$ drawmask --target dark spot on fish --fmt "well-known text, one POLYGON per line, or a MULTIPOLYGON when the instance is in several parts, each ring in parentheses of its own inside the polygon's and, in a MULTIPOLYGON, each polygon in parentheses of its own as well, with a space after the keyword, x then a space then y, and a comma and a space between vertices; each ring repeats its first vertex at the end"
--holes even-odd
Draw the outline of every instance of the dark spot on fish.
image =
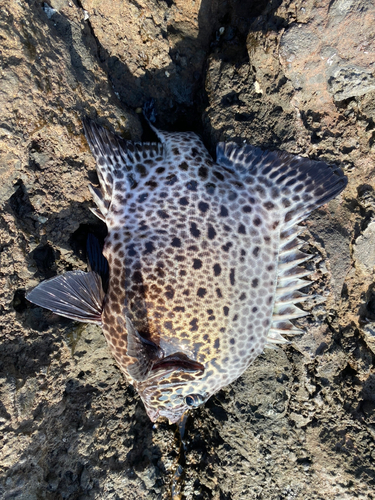
POLYGON ((200 269, 202 266, 202 261, 199 259, 194 259, 193 264, 193 268, 196 269, 200 269))
POLYGON ((272 202, 268 201, 269 202, 264 203, 265 208, 268 210, 270 210, 274 208, 274 204, 272 202))
POLYGON ((147 173, 147 171, 145 167, 142 163, 137 163, 135 167, 135 171, 141 175, 141 177, 144 177, 147 173))
POLYGON ((187 206, 189 203, 189 202, 186 197, 183 197, 179 199, 179 204, 183 206, 187 206))
POLYGON ((166 177, 166 185, 174 185, 177 181, 178 179, 176 175, 175 174, 171 174, 166 177))
POLYGON ((233 267, 230 271, 230 282, 233 287, 235 284, 235 270, 233 267))
POLYGON ((148 254, 153 252, 155 249, 153 242, 146 242, 145 246, 145 250, 144 254, 148 254))
POLYGON ((143 281, 141 272, 137 271, 135 271, 132 276, 132 278, 133 282, 138 283, 142 283, 142 281, 143 281))
POLYGON ((207 167, 203 166, 201 166, 198 171, 198 174, 203 180, 207 178, 208 172, 208 171, 207 167))
POLYGON ((200 232, 197 227, 197 224, 194 222, 192 222, 190 227, 190 231, 192 235, 193 236, 197 238, 200 236, 200 232))
POLYGON ((191 154, 194 159, 199 153, 198 149, 194 147, 193 149, 192 147, 191 154))
POLYGON ((168 299, 172 300, 174 298, 175 292, 171 285, 167 285, 165 295, 167 298, 168 299))
POLYGON ((186 260, 184 259, 186 259, 184 255, 178 255, 177 254, 176 259, 178 262, 182 262, 186 260))
POLYGON ((186 185, 187 189, 191 191, 197 191, 197 185, 198 185, 197 181, 189 181, 186 185))
POLYGON ((172 151, 174 155, 179 155, 180 153, 178 148, 176 147, 175 146, 172 150, 172 151))
POLYGON ((258 227, 259 226, 260 226, 262 222, 260 218, 259 217, 255 217, 253 221, 254 225, 258 227))
POLYGON ((169 215, 163 210, 159 210, 158 209, 157 214, 160 218, 165 219, 169 218, 169 215))
POLYGON ((220 288, 217 288, 216 291, 218 298, 222 298, 222 294, 220 288))
POLYGON ((189 324, 191 325, 190 331, 192 332, 197 331, 198 331, 198 320, 197 318, 193 318, 195 319, 191 320, 189 324))
POLYGON ((181 240, 179 238, 175 237, 173 238, 171 243, 172 247, 180 248, 181 246, 181 240))
POLYGON ((253 307, 252 310, 253 313, 255 313, 259 310, 258 309, 257 307, 253 307))
POLYGON ((252 209, 252 207, 248 205, 246 205, 242 207, 243 212, 246 213, 251 213, 252 209))
POLYGON ((179 165, 179 168, 184 171, 187 171, 189 167, 187 163, 185 161, 183 162, 179 165))
POLYGON ((223 174, 217 171, 213 171, 213 174, 218 180, 223 181, 224 181, 224 177, 223 174))
POLYGON ((209 204, 206 203, 202 201, 200 203, 199 201, 198 207, 201 212, 206 213, 209 208, 209 204))
POLYGON ((229 308, 226 306, 223 307, 224 315, 224 316, 228 316, 229 314, 229 308))
POLYGON ((213 195, 215 191, 216 185, 212 183, 207 183, 205 186, 206 190, 208 194, 213 195))
POLYGON ((209 226, 208 229, 208 237, 211 241, 212 240, 215 238, 216 234, 216 233, 215 229, 211 226, 209 226))
POLYGON ((154 171, 158 174, 160 174, 164 172, 165 171, 165 167, 159 167, 154 171))
POLYGON ((244 225, 242 224, 240 224, 238 229, 238 233, 241 234, 246 234, 246 229, 244 225))
POLYGON ((207 292, 206 288, 200 287, 197 292, 198 297, 203 298, 206 294, 207 292))
POLYGON ((213 267, 214 271, 214 275, 217 276, 219 276, 221 273, 221 266, 219 264, 215 264, 213 267))
POLYGON ((229 214, 228 209, 224 206, 222 204, 221 208, 220 213, 219 215, 223 217, 227 217, 229 214))
POLYGON ((239 300, 245 300, 246 298, 246 294, 244 293, 242 293, 239 298, 239 300))
POLYGON ((222 250, 226 252, 229 252, 229 249, 234 245, 230 242, 227 242, 227 244, 222 246, 222 250))
POLYGON ((181 306, 176 306, 173 310, 173 311, 178 312, 185 312, 185 307, 181 306))
POLYGON ((138 196, 138 203, 143 203, 148 197, 148 193, 143 193, 138 196))
POLYGON ((189 296, 190 292, 190 290, 189 289, 185 289, 182 293, 183 295, 188 296, 189 296))
POLYGON ((253 250, 253 252, 252 252, 255 257, 258 257, 260 250, 260 249, 257 245, 253 250))
POLYGON ((215 339, 214 346, 215 349, 219 349, 220 345, 220 341, 217 337, 217 339, 215 339))
POLYGON ((120 239, 120 236, 118 232, 115 232, 113 235, 113 239, 116 241, 120 239))
POLYGON ((153 180, 150 180, 145 183, 145 186, 147 186, 152 190, 156 188, 157 188, 158 184, 157 182, 153 180))
POLYGON ((258 278, 254 278, 251 283, 251 285, 253 288, 257 288, 259 284, 259 282, 258 278))
POLYGON ((165 329, 169 330, 173 330, 173 326, 172 322, 168 321, 166 322, 165 322, 163 326, 164 326, 165 329))
POLYGON ((229 341, 231 345, 234 345, 235 343, 235 339, 234 338, 230 338, 230 341, 229 341))

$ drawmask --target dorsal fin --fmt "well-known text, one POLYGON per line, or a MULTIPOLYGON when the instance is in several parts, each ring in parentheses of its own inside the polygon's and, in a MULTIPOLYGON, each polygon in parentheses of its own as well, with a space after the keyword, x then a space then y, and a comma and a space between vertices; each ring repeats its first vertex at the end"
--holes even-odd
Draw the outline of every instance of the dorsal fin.
POLYGON ((27 293, 26 297, 30 302, 50 310, 59 315, 82 322, 101 324, 101 317, 104 295, 101 278, 96 272, 70 271, 63 275, 52 278, 41 283, 36 287, 27 293))
POLYGON ((103 127, 86 118, 83 121, 83 127, 87 141, 96 161, 98 178, 100 183, 101 191, 91 186, 90 189, 99 212, 99 214, 94 208, 93 213, 100 218, 105 220, 112 197, 116 181, 122 181, 127 180, 130 188, 136 187, 140 180, 148 175, 154 168, 158 164, 162 161, 164 156, 163 145, 159 143, 146 143, 125 141, 119 135, 112 133, 103 127))

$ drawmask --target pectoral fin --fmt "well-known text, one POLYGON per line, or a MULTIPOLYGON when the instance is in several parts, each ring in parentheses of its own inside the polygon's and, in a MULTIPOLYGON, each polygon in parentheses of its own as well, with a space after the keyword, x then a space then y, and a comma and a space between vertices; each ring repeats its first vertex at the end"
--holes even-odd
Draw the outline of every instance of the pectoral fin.
POLYGON ((101 324, 101 317, 104 295, 100 276, 95 272, 72 271, 60 276, 52 278, 41 283, 26 295, 27 300, 37 305, 50 310, 59 315, 82 322, 101 324))
POLYGON ((131 320, 126 316, 126 327, 128 339, 127 350, 127 354, 137 360, 136 362, 128 366, 128 371, 132 378, 137 381, 142 381, 146 379, 154 364, 158 360, 162 358, 164 354, 162 349, 154 343, 142 337, 134 327, 131 320))

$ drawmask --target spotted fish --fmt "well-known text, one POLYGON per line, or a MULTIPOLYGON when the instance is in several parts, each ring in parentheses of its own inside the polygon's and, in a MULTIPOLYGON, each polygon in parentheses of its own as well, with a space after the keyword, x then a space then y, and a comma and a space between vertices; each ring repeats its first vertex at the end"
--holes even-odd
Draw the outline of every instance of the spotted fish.
POLYGON ((43 282, 27 295, 28 300, 69 318, 101 325, 111 351, 125 377, 138 390, 151 421, 166 416, 171 423, 177 422, 188 409, 202 404, 223 387, 236 380, 265 348, 286 342, 283 336, 300 333, 290 320, 307 314, 296 306, 308 297, 298 290, 310 283, 303 279, 310 273, 300 266, 309 256, 302 252, 299 223, 313 210, 340 193, 348 181, 339 168, 279 151, 268 152, 249 145, 239 146, 234 143, 219 143, 214 161, 197 135, 191 132, 171 133, 154 129, 161 143, 130 143, 90 121, 84 121, 84 129, 88 143, 96 160, 100 188, 90 187, 96 207, 91 210, 107 224, 108 232, 103 251, 109 266, 108 288, 104 294, 100 273, 95 270, 89 272, 73 271, 43 282))

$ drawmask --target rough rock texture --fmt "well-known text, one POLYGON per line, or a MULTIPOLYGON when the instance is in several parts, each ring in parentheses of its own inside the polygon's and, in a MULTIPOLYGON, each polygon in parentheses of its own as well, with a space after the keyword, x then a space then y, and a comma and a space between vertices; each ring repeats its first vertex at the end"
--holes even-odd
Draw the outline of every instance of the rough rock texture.
POLYGON ((47 4, 36 0, 0 2, 0 82, 0 329, 0 498, 24 500, 170 498, 229 500, 233 499, 276 500, 283 499, 375 499, 375 375, 374 194, 375 112, 375 8, 372 0, 274 0, 270 1, 168 0, 52 0, 47 4), (316 282, 310 287, 311 301, 305 305, 311 313, 302 323, 307 333, 282 350, 265 352, 237 382, 226 388, 188 418, 183 449, 176 428, 163 422, 152 426, 137 395, 125 383, 110 356, 100 329, 67 321, 26 302, 24 291, 44 279, 71 269, 85 269, 85 241, 89 231, 103 239, 106 230, 91 213, 88 180, 95 181, 94 162, 82 134, 81 117, 86 114, 131 139, 141 139, 143 123, 138 110, 149 97, 155 97, 159 126, 176 130, 192 129, 201 133, 212 153, 217 140, 232 140, 281 149, 343 165, 350 180, 347 190, 338 198, 312 215, 305 224, 306 248, 315 255, 309 264, 316 282))

